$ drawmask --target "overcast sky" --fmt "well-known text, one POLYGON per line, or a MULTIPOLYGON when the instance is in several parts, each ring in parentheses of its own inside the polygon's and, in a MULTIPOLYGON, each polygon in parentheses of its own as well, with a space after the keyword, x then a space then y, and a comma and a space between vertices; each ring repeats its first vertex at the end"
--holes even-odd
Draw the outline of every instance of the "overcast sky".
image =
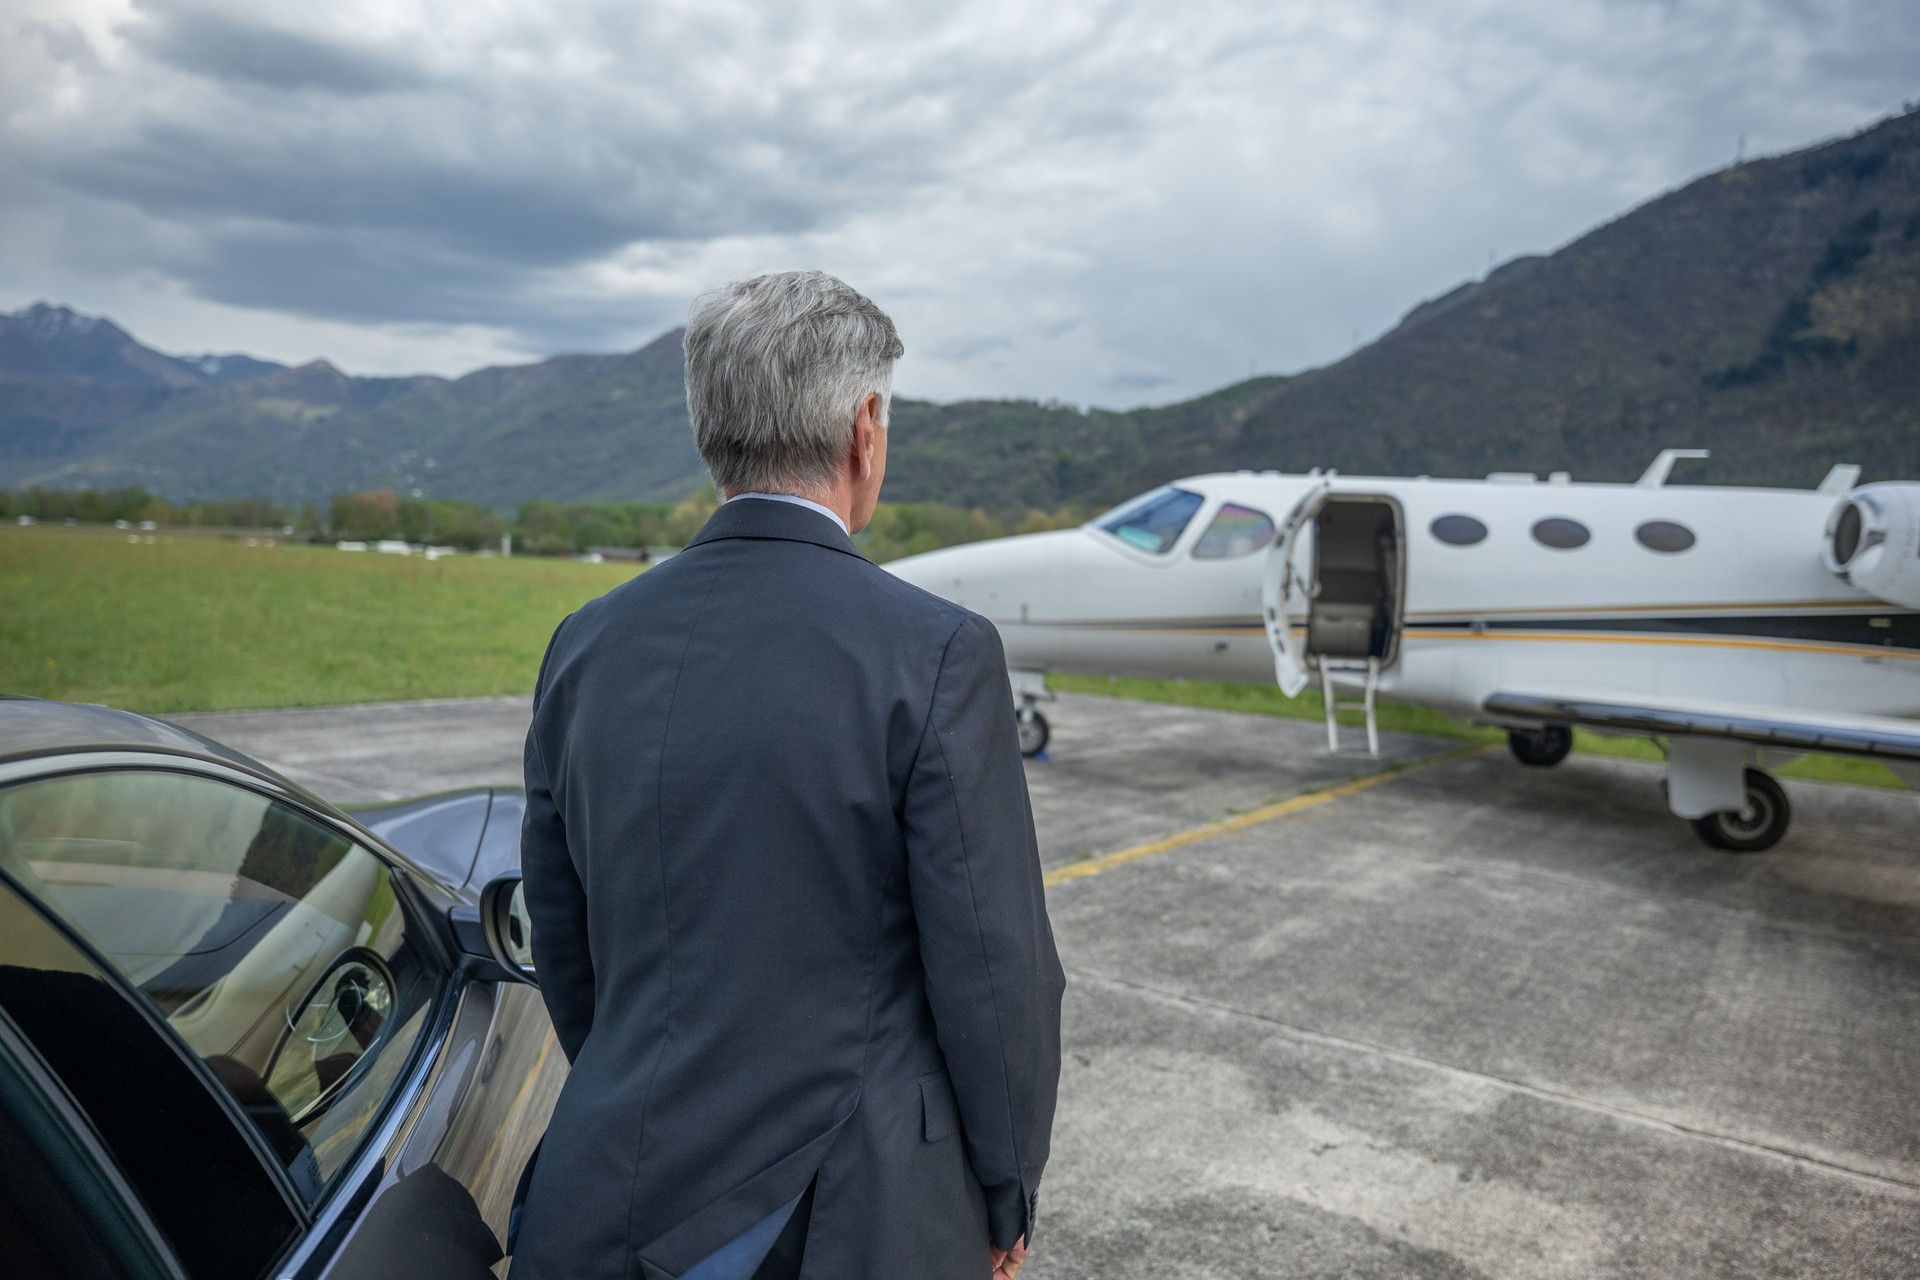
POLYGON ((324 355, 352 373, 460 372, 567 351, 628 349, 678 323, 695 292, 736 275, 811 265, 838 272, 895 314, 907 347, 898 388, 924 397, 1026 396, 1119 406, 1175 400, 1248 375, 1324 364, 1388 328, 1412 305, 1519 253, 1551 250, 1641 201, 1746 154, 1786 150, 1863 127, 1920 95, 1920 5, 1910 0, 1505 0, 1189 3, 742 3, 696 0, 0 0, 0 308, 44 298, 112 316, 150 344, 178 352, 241 350, 293 363, 324 355))

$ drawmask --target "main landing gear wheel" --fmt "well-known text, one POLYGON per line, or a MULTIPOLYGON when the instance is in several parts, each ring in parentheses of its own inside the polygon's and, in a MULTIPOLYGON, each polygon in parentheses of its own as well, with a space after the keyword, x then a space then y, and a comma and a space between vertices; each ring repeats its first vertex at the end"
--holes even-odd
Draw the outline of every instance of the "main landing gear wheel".
POLYGON ((1050 728, 1045 716, 1036 710, 1024 709, 1017 713, 1017 727, 1019 748, 1022 755, 1029 758, 1035 757, 1045 750, 1050 738, 1050 728))
POLYGON ((1776 844, 1787 831, 1791 818, 1791 808, 1785 792, 1775 780, 1761 770, 1749 768, 1744 771, 1746 803, 1742 809, 1714 813, 1692 820, 1692 825, 1699 838, 1710 847, 1740 854, 1763 852, 1776 844))
POLYGON ((1547 725, 1537 729, 1509 731, 1509 748, 1514 757, 1522 764, 1534 767, 1551 767, 1563 761, 1571 751, 1573 743, 1572 729, 1563 725, 1547 725))

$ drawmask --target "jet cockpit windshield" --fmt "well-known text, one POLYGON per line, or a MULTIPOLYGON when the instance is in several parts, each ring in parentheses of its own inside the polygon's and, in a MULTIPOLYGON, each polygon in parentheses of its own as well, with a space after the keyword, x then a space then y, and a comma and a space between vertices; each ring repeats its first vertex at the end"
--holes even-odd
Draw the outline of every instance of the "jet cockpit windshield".
POLYGON ((1133 547, 1150 554, 1163 554, 1170 550, 1204 503, 1202 495, 1174 487, 1163 487, 1122 505, 1095 519, 1094 525, 1133 547))

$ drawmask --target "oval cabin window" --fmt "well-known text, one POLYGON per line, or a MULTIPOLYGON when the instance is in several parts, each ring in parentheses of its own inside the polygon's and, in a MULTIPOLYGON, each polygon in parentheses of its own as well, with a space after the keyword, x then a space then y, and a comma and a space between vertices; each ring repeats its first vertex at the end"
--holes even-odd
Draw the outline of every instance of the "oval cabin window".
POLYGON ((1478 544, 1487 537, 1488 531, 1484 523, 1474 517, 1458 514, 1438 516, 1430 525, 1430 533, 1438 541, 1449 545, 1463 547, 1478 544))
POLYGON ((1572 519, 1560 517, 1549 517, 1536 522, 1532 528, 1532 535, 1536 541, 1550 548, 1567 550, 1579 548, 1589 542, 1591 535, 1586 526, 1572 519))
POLYGON ((1656 520, 1643 523, 1635 529, 1635 538, 1640 544, 1653 551, 1672 554, 1686 551, 1695 544, 1696 538, 1692 531, 1683 525, 1673 521, 1656 520))

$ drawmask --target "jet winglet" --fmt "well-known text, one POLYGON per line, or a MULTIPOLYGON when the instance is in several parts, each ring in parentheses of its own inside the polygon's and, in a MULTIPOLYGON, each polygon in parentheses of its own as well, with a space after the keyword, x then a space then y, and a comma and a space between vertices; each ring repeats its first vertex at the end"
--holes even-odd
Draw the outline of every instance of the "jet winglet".
POLYGON ((1636 482, 1636 487, 1653 488, 1664 487, 1676 461, 1683 459, 1704 459, 1710 457, 1710 451, 1702 449, 1663 449, 1636 482))

